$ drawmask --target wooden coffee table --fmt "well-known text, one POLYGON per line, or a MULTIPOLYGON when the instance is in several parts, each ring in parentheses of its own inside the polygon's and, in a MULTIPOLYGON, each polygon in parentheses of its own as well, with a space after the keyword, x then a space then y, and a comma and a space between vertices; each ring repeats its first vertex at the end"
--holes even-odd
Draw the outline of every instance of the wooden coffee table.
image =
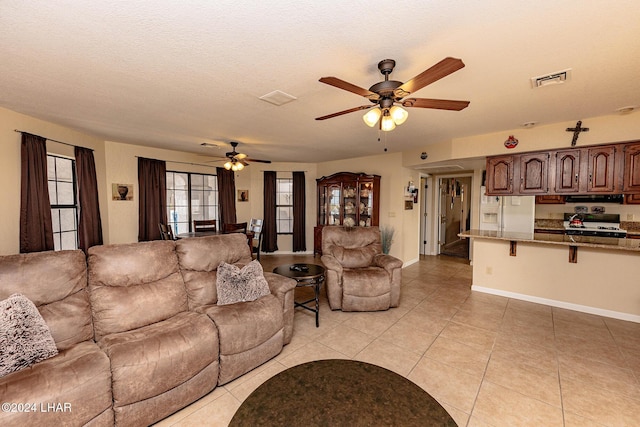
POLYGON ((297 287, 313 286, 314 290, 314 298, 308 300, 303 302, 294 302, 296 307, 301 307, 310 311, 315 312, 316 318, 316 327, 319 327, 319 295, 321 286, 324 280, 324 275, 325 271, 324 267, 314 264, 298 263, 300 264, 289 264, 276 267, 272 272, 294 279, 297 283, 297 287), (306 305, 315 301, 315 309, 306 305))

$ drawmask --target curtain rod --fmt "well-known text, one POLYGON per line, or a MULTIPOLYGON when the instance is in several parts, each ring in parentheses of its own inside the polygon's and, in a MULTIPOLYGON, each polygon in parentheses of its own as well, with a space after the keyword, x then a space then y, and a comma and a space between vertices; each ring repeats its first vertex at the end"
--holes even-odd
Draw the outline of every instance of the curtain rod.
POLYGON ((23 131, 16 129, 13 130, 16 132, 21 133, 25 133, 40 137, 50 141, 58 143, 69 146, 74 147, 84 148, 89 150, 94 151, 93 149, 85 147, 79 146, 61 141, 49 138, 44 137, 39 135, 32 134, 29 132, 23 131))
MULTIPOLYGON (((196 166, 201 166, 205 167, 216 168, 216 166, 204 164, 194 163, 190 162, 176 161, 168 160, 154 159, 150 159, 153 160, 157 160, 164 161, 168 163, 174 163, 191 165, 196 166)), ((148 157, 140 156, 133 156, 136 158, 146 158, 148 157)))

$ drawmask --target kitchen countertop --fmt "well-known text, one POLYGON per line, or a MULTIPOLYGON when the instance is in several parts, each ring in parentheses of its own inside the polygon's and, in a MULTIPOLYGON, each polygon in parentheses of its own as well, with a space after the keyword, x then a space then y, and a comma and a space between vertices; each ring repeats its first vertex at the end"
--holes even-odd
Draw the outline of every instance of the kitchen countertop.
POLYGON ((463 238, 474 238, 509 241, 536 243, 578 247, 589 247, 616 250, 631 251, 640 252, 640 239, 619 238, 587 236, 541 233, 504 232, 484 230, 468 230, 457 235, 463 238))

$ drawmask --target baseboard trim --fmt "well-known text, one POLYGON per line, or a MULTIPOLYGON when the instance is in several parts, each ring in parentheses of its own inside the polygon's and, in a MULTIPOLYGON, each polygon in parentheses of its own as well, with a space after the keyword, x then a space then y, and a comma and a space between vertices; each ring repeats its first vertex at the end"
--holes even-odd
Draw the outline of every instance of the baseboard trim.
POLYGON ((528 295, 479 286, 472 285, 471 290, 484 293, 516 299, 536 303, 543 304, 555 307, 577 311, 622 320, 640 323, 640 316, 632 314, 620 312, 604 309, 576 304, 528 295))
POLYGON ((415 259, 410 260, 403 263, 402 268, 405 268, 409 266, 418 262, 419 262, 419 258, 415 258, 415 259))
POLYGON ((280 250, 273 252, 262 252, 261 250, 261 256, 280 255, 312 255, 315 253, 312 251, 306 251, 302 252, 302 251, 298 252, 288 251, 278 251, 280 250))

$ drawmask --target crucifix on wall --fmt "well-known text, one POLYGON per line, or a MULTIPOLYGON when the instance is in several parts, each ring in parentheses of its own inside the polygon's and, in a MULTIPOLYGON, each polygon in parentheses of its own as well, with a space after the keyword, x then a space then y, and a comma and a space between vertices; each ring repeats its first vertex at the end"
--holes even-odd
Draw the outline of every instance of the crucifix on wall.
POLYGON ((581 128, 582 122, 580 121, 579 120, 574 128, 567 128, 566 131, 569 132, 573 132, 573 136, 571 144, 572 147, 576 145, 579 135, 582 132, 588 132, 589 128, 581 128))

